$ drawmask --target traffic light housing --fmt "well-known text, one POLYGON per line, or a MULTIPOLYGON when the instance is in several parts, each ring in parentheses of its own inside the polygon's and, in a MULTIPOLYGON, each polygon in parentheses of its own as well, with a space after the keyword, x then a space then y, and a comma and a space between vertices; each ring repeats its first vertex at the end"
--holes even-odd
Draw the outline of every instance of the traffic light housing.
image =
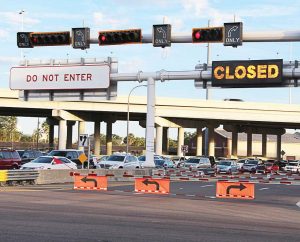
POLYGON ((124 30, 104 31, 100 31, 98 36, 99 44, 100 45, 111 45, 128 44, 141 43, 142 39, 141 29, 132 29, 128 30, 124 30))
POLYGON ((31 32, 18 32, 17 35, 17 46, 20 48, 33 48, 33 47, 30 37, 31 32))
POLYGON ((66 45, 70 45, 71 41, 70 33, 69 31, 65 31, 63 32, 34 32, 30 34, 30 39, 33 46, 55 46, 66 45))
POLYGON ((213 42, 217 43, 219 42, 223 42, 223 27, 209 27, 207 28, 193 28, 192 33, 192 42, 195 43, 204 43, 213 42))

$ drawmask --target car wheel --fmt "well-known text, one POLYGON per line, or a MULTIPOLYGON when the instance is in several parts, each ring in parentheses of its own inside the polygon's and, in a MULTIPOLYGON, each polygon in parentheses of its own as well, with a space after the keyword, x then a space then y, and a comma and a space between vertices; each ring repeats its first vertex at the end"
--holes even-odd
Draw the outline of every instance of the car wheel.
POLYGON ((136 169, 139 169, 141 167, 137 166, 136 169))

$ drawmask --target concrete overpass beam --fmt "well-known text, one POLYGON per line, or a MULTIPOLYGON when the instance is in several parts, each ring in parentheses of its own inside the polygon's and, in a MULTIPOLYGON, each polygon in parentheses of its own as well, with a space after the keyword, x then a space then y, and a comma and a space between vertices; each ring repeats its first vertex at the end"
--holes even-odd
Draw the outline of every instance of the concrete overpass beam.
POLYGON ((178 140, 177 145, 178 143, 177 152, 177 156, 181 156, 179 157, 183 156, 183 152, 181 150, 181 146, 184 145, 184 129, 185 128, 182 127, 178 128, 178 140))
POLYGON ((156 142, 155 151, 157 155, 162 155, 162 147, 163 131, 163 127, 159 126, 156 126, 156 142))
POLYGON ((201 156, 202 154, 202 145, 203 141, 202 136, 202 128, 197 127, 199 128, 197 128, 196 139, 196 154, 197 156, 201 156))
POLYGON ((60 120, 59 123, 59 147, 57 148, 62 149, 66 149, 66 145, 67 131, 67 121, 65 120, 60 120))
POLYGON ((57 109, 53 109, 55 110, 52 110, 52 117, 56 117, 58 119, 68 120, 77 121, 84 121, 84 120, 75 115, 71 114, 71 113, 64 110, 57 109))
POLYGON ((101 147, 100 144, 101 146, 100 139, 100 128, 101 126, 100 121, 95 121, 94 124, 94 155, 99 156, 101 151, 101 147))

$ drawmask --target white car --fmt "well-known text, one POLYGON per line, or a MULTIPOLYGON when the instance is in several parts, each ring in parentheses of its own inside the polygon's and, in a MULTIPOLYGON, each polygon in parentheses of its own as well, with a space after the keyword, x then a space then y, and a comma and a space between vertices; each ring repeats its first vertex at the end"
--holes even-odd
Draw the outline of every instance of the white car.
POLYGON ((137 157, 132 155, 120 154, 114 154, 110 156, 109 156, 107 160, 99 162, 98 165, 101 167, 99 168, 118 169, 136 169, 141 168, 141 165, 137 157))
POLYGON ((21 166, 20 170, 39 170, 58 169, 77 169, 77 165, 73 162, 67 158, 63 157, 49 156, 41 156, 21 166))
POLYGON ((300 171, 300 160, 297 160, 293 161, 289 161, 287 165, 283 168, 285 172, 286 170, 286 172, 299 173, 300 171))

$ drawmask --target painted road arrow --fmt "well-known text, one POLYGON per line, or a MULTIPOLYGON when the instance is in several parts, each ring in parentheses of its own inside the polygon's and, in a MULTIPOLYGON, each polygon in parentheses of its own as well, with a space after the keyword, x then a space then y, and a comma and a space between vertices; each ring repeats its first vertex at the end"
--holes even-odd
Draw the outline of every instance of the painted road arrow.
POLYGON ((91 181, 89 182, 93 182, 96 184, 93 186, 97 187, 97 180, 95 179, 85 177, 80 180, 83 181, 85 183, 91 181))
POLYGON ((243 190, 247 187, 245 186, 241 183, 239 184, 241 185, 234 185, 228 186, 226 190, 226 194, 229 195, 230 194, 230 190, 233 189, 240 189, 241 192, 243 190))
POLYGON ((160 187, 158 182, 154 181, 150 181, 147 179, 142 182, 142 183, 146 185, 147 187, 149 184, 153 184, 156 185, 156 190, 159 190, 160 187))

